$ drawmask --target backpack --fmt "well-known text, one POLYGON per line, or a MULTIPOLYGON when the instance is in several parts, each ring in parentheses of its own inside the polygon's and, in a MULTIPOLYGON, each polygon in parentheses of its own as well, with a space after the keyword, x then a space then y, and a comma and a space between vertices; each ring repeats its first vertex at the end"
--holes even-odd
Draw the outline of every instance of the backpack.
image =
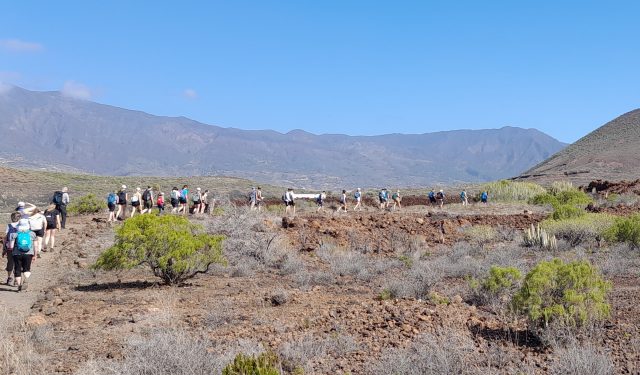
POLYGON ((395 192, 392 196, 393 201, 394 200, 397 200, 399 197, 400 196, 396 193, 395 192))
POLYGON ((53 211, 45 211, 44 215, 47 221, 47 226, 50 227, 55 227, 57 224, 57 215, 60 213, 56 210, 51 210, 53 211))
POLYGON ((435 193, 432 191, 430 192, 429 192, 428 196, 429 198, 433 198, 435 197, 435 193))
POLYGON ((62 203, 63 195, 62 191, 56 191, 53 196, 52 201, 55 205, 61 205, 62 203))
POLYGON ((466 196, 466 193, 464 191, 460 193, 460 196, 463 200, 466 196))
POLYGON ((485 192, 483 192, 481 196, 482 201, 483 200, 486 200, 488 196, 489 195, 485 192))
POLYGON ((322 194, 319 194, 317 198, 316 197, 316 202, 317 204, 321 204, 323 202, 322 198, 322 194))
POLYGON ((120 193, 119 191, 119 202, 122 203, 126 202, 126 193, 125 191, 121 191, 120 193))
POLYGON ((201 197, 200 193, 197 192, 192 195, 192 201, 195 203, 199 203, 201 199, 201 197))
POLYGON ((286 203, 289 201, 288 196, 289 195, 285 192, 282 196, 282 201, 286 203))
POLYGON ((444 194, 442 192, 438 192, 436 195, 436 196, 438 199, 442 199, 444 198, 444 194))
POLYGON ((15 239, 17 235, 17 226, 11 225, 13 224, 8 224, 7 227, 7 231, 5 239, 5 248, 8 249, 13 249, 15 239))
POLYGON ((116 203, 116 195, 114 193, 110 193, 108 196, 107 201, 108 204, 112 205, 116 203))
POLYGON ((385 193, 382 191, 380 191, 379 193, 379 197, 382 201, 383 200, 387 197, 385 197, 385 193))
POLYGON ((31 251, 32 245, 31 231, 27 231, 25 232, 19 232, 16 237, 16 243, 17 249, 21 252, 27 253, 27 252, 31 251))
POLYGON ((138 202, 139 200, 138 196, 137 194, 133 194, 131 198, 131 202, 138 202))
POLYGON ((172 190, 170 196, 172 200, 178 200, 179 198, 179 193, 180 195, 179 191, 175 190, 172 190))
POLYGON ((356 199, 359 199, 361 195, 360 192, 356 192, 354 195, 355 200, 356 199))
POLYGON ((151 193, 149 189, 146 189, 143 193, 142 197, 144 201, 148 201, 151 200, 151 193))

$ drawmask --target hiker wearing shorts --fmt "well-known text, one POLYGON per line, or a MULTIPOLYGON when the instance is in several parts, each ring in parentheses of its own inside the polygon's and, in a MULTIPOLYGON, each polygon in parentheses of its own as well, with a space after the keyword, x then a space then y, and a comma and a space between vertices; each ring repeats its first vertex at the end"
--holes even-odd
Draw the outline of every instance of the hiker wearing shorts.
POLYGON ((326 196, 326 191, 322 191, 316 198, 316 202, 317 208, 316 212, 319 212, 324 211, 323 204, 324 204, 324 200, 326 196))
POLYGON ((118 201, 117 203, 118 207, 116 215, 116 219, 119 220, 124 220, 126 215, 126 208, 128 197, 126 190, 127 189, 126 185, 121 185, 121 189, 118 193, 118 201))
POLYGON ((192 210, 193 214, 199 214, 200 212, 202 195, 201 194, 201 188, 197 187, 196 191, 192 196, 192 204, 193 202, 192 210))
POLYGON ((252 210, 256 209, 257 201, 257 192, 255 187, 252 187, 252 189, 249 195, 250 210, 252 210))
POLYGON ((141 202, 142 198, 141 189, 140 187, 136 187, 136 191, 131 197, 131 204, 132 208, 130 217, 133 218, 136 212, 142 213, 141 202))
POLYGON ((361 192, 361 188, 357 188, 357 190, 354 195, 354 200, 355 198, 356 203, 354 207, 354 211, 357 211, 358 209, 362 209, 361 204, 362 196, 361 192))
POLYGON ((61 229, 64 229, 66 226, 67 210, 66 208, 70 201, 67 187, 63 187, 61 191, 55 191, 52 201, 56 206, 56 209, 60 212, 61 218, 61 229))
POLYGON ((7 257, 7 263, 5 269, 7 272, 7 276, 6 285, 10 286, 13 285, 13 279, 14 263, 12 254, 14 242, 16 237, 19 223, 22 215, 18 212, 13 212, 10 218, 11 222, 7 226, 5 233, 3 248, 2 253, 2 258, 7 257))
POLYGON ((38 254, 34 244, 36 236, 35 233, 30 230, 28 219, 20 219, 18 226, 18 231, 14 242, 12 254, 14 263, 14 273, 15 283, 18 287, 18 291, 23 291, 27 289, 28 284, 28 280, 31 275, 31 265, 37 255, 38 254))
POLYGON ((442 189, 440 189, 438 193, 436 195, 436 199, 439 206, 442 210, 444 203, 444 201, 446 197, 442 189))
POLYGON ((258 187, 256 193, 256 204, 258 208, 259 213, 260 212, 263 204, 263 199, 262 194, 261 187, 258 187))
POLYGON ((109 212, 108 221, 106 222, 111 223, 116 221, 116 216, 115 211, 116 207, 118 204, 118 196, 117 192, 113 191, 108 194, 107 199, 107 204, 109 212))
POLYGON ((344 212, 347 212, 347 201, 346 190, 342 190, 342 193, 339 202, 339 206, 337 210, 337 212, 340 212, 342 210, 344 210, 344 212))
POLYGON ((208 207, 209 194, 209 190, 207 189, 202 193, 200 203, 200 210, 199 212, 203 215, 208 207))
POLYGON ((397 204, 398 209, 401 209, 401 199, 400 192, 398 189, 392 196, 393 203, 392 210, 395 210, 397 204))
POLYGON ((40 253, 43 248, 44 237, 46 229, 47 223, 45 216, 42 214, 38 208, 36 208, 33 215, 29 219, 29 223, 31 231, 35 232, 36 238, 35 245, 35 251, 38 257, 40 257, 40 253))
POLYGON ((153 194, 153 190, 151 186, 147 186, 147 187, 142 194, 143 208, 141 212, 142 214, 147 213, 151 213, 151 212, 153 205, 153 201, 154 197, 153 194))
POLYGON ((179 208, 180 202, 179 204, 180 198, 180 192, 178 188, 174 186, 170 193, 170 201, 172 208, 171 213, 177 213, 179 208))
POLYGON ((285 215, 291 213, 294 217, 295 215, 295 196, 292 188, 288 188, 288 189, 284 196, 285 210, 285 215))
POLYGON ((379 195, 380 209, 383 210, 387 207, 388 201, 388 195, 387 190, 388 189, 384 188, 379 192, 379 195))
POLYGON ((433 189, 430 189, 432 190, 428 193, 429 203, 433 206, 437 205, 436 204, 436 195, 433 189))
POLYGON ((181 191, 180 197, 179 198, 179 202, 180 206, 178 210, 179 214, 181 211, 185 216, 187 214, 188 210, 188 193, 189 195, 188 185, 184 185, 181 191))
POLYGON ((44 249, 49 249, 54 252, 55 244, 55 237, 57 230, 61 225, 60 220, 60 214, 55 205, 51 203, 47 208, 44 213, 47 223, 44 240, 44 249))
POLYGON ((461 202, 463 206, 468 205, 468 197, 466 191, 467 190, 463 190, 460 194, 460 196, 461 202))
POLYGON ((158 214, 162 214, 164 211, 165 206, 164 197, 164 193, 162 192, 161 191, 158 195, 156 203, 156 205, 158 209, 158 214))

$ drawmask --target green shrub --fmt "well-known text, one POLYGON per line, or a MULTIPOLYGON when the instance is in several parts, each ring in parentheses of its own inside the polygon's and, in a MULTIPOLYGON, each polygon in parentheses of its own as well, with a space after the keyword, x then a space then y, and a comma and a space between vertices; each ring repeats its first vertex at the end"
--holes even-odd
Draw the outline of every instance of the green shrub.
POLYGON ((487 277, 480 283, 482 289, 492 294, 503 294, 517 284, 522 278, 520 271, 514 267, 506 267, 492 266, 487 277))
POLYGON ((93 214, 99 212, 104 209, 106 203, 98 199, 92 194, 88 194, 77 199, 73 201, 68 205, 67 209, 68 213, 73 214, 93 214))
POLYGON ((480 190, 489 192, 493 201, 511 202, 526 201, 539 194, 543 194, 547 191, 541 186, 533 183, 525 182, 517 182, 506 180, 502 180, 485 184, 481 186, 480 190))
POLYGON ((571 190, 569 191, 562 191, 555 195, 557 198, 560 204, 577 205, 586 205, 594 201, 589 195, 582 191, 578 190, 571 190))
POLYGON ((556 206, 552 216, 553 220, 563 220, 577 218, 586 214, 585 210, 574 205, 568 204, 563 204, 556 206))
POLYGON ((558 198, 554 195, 550 193, 546 193, 539 194, 530 199, 529 202, 530 204, 541 205, 547 205, 556 206, 560 204, 558 198))
POLYGON ((626 217, 616 218, 613 225, 605 231, 605 237, 612 242, 627 242, 631 247, 638 248, 640 247, 640 214, 636 214, 632 216, 626 217))
POLYGON ((247 356, 241 353, 236 356, 233 362, 226 366, 222 371, 222 375, 279 375, 280 371, 278 370, 280 361, 275 353, 271 352, 261 353, 258 357, 252 356, 247 356))
POLYGON ((551 321, 572 326, 582 326, 591 321, 600 320, 609 316, 610 306, 606 301, 606 294, 611 287, 610 283, 603 280, 596 267, 585 261, 579 262, 563 263, 559 258, 551 261, 543 261, 537 264, 526 276, 520 289, 514 296, 512 300, 512 306, 515 311, 526 315, 532 325, 539 327, 546 327, 551 321))
POLYGON ((559 239, 563 239, 568 242, 574 247, 583 243, 595 242, 606 237, 604 235, 607 229, 613 225, 615 217, 611 215, 602 213, 585 213, 585 214, 575 218, 560 220, 546 219, 541 224, 541 228, 545 230, 550 236, 554 236, 559 239))
POLYGON ((114 245, 101 254, 94 266, 95 269, 112 270, 129 269, 145 264, 151 268, 155 276, 160 277, 166 284, 177 284, 200 273, 206 272, 212 263, 227 264, 221 252, 224 236, 205 234, 200 226, 192 224, 184 217, 171 215, 159 216, 150 214, 137 216, 126 221, 116 232, 116 240, 114 245))

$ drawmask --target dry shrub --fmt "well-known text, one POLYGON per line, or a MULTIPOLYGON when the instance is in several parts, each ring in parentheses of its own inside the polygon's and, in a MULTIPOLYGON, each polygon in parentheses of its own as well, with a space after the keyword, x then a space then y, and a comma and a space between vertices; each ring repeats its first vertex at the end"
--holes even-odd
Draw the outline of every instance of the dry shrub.
POLYGON ((388 294, 390 298, 418 298, 423 299, 428 297, 432 289, 443 277, 443 273, 441 269, 434 267, 429 262, 421 261, 414 264, 412 268, 401 276, 391 280, 385 286, 385 290, 388 294))
POLYGON ((336 280, 333 274, 329 272, 321 271, 312 271, 305 269, 294 274, 294 281, 298 287, 302 290, 309 290, 313 287, 319 285, 324 286, 334 284, 336 280))
POLYGON ((282 366, 284 370, 290 373, 315 373, 310 364, 316 359, 327 356, 338 358, 359 349, 358 345, 353 337, 346 334, 339 333, 326 337, 321 337, 308 334, 295 340, 284 343, 281 347, 278 353, 282 361, 282 366))
POLYGON ((611 357, 591 344, 580 345, 574 344, 561 349, 556 350, 556 358, 550 368, 550 373, 560 375, 581 375, 585 374, 596 375, 608 375, 613 374, 615 369, 611 357))
POLYGON ((37 329, 31 333, 24 325, 17 321, 16 316, 3 307, 0 311, 0 330, 3 334, 0 344, 0 368, 4 374, 21 375, 35 375, 44 374, 43 369, 44 359, 37 352, 34 346, 34 342, 39 346, 47 347, 47 343, 48 335, 44 335, 37 329))

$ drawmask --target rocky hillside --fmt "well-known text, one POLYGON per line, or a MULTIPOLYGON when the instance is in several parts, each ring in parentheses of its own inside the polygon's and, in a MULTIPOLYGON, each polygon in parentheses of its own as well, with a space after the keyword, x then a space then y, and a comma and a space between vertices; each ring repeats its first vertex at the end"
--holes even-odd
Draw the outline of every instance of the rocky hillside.
POLYGON ((627 113, 611 121, 580 139, 560 152, 522 174, 518 179, 526 179, 544 182, 561 179, 569 179, 578 184, 587 184, 591 181, 597 179, 615 181, 637 179, 640 174, 640 163, 638 163, 640 152, 640 108, 627 113))
POLYGON ((564 144, 536 130, 507 127, 495 130, 466 130, 410 135, 393 134, 377 136, 315 135, 300 130, 284 134, 273 131, 250 131, 206 125, 183 117, 164 117, 66 97, 57 92, 34 92, 15 87, 0 96, 0 123, 4 146, 0 152, 0 161, 9 166, 80 171, 106 175, 231 175, 265 182, 298 187, 337 188, 344 186, 411 186, 441 183, 485 181, 514 176, 547 158, 563 148, 564 144))

